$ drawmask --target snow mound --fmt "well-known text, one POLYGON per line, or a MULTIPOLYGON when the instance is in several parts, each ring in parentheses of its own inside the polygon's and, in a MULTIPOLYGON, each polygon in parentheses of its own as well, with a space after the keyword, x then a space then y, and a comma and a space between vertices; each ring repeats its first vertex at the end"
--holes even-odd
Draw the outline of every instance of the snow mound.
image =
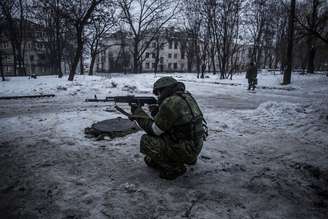
POLYGON ((260 104, 260 105, 254 112, 254 114, 261 114, 261 115, 265 114, 271 118, 277 118, 281 119, 282 118, 287 118, 288 120, 288 116, 293 117, 299 117, 300 115, 304 115, 307 111, 308 106, 302 106, 302 105, 285 102, 276 102, 271 101, 260 104))
POLYGON ((280 129, 297 137, 297 138, 305 140, 305 141, 317 144, 324 144, 324 142, 327 142, 328 130, 328 120, 326 116, 323 116, 328 113, 318 109, 316 105, 306 105, 283 102, 274 102, 270 101, 261 104, 256 110, 250 111, 245 115, 247 120, 257 124, 258 128, 264 130, 280 129))

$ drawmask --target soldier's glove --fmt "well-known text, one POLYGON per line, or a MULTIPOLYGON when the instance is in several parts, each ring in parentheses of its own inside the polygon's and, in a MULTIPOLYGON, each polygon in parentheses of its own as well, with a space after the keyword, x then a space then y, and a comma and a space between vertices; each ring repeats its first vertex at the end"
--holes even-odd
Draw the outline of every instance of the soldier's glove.
POLYGON ((131 112, 133 115, 137 109, 140 108, 141 108, 141 107, 134 103, 132 103, 130 104, 131 112))
POLYGON ((153 120, 149 117, 147 113, 140 107, 137 107, 134 112, 130 117, 129 119, 131 120, 135 120, 141 128, 147 132, 147 133, 152 135, 153 134, 152 129, 153 120))
POLYGON ((149 111, 152 117, 155 117, 156 115, 159 111, 159 105, 157 104, 152 104, 148 106, 149 111))

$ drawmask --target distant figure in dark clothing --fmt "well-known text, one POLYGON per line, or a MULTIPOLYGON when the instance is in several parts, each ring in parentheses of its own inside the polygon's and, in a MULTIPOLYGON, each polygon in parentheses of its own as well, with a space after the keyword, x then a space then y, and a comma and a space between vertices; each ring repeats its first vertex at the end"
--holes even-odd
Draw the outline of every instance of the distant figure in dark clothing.
POLYGON ((246 79, 248 79, 248 90, 252 89, 253 90, 255 89, 257 82, 257 69, 253 62, 251 62, 247 70, 246 75, 246 79))

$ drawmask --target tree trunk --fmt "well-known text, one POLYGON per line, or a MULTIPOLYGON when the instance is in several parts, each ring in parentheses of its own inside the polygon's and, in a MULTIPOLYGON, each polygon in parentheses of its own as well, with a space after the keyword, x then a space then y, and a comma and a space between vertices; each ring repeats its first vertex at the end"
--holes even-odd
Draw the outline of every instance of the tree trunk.
POLYGON ((315 68, 315 64, 314 63, 316 51, 315 48, 311 48, 309 54, 308 64, 307 71, 309 73, 314 73, 315 68))
POLYGON ((155 62, 154 71, 155 75, 157 74, 158 70, 158 66, 160 58, 160 43, 158 39, 157 38, 156 45, 156 49, 155 62))
POLYGON ((72 62, 68 79, 68 80, 73 82, 76 71, 77 66, 82 54, 83 45, 82 34, 82 27, 77 27, 77 46, 74 57, 72 62))
POLYGON ((13 63, 14 67, 13 65, 14 75, 17 76, 17 62, 16 51, 16 47, 14 43, 13 42, 11 43, 12 47, 13 59, 13 63))
POLYGON ((215 60, 215 50, 214 45, 211 49, 211 59, 213 70, 213 75, 216 75, 216 66, 215 63, 216 65, 215 60))
POLYGON ((89 74, 90 76, 93 75, 93 70, 96 58, 96 54, 92 54, 91 56, 91 60, 89 68, 89 74))
POLYGON ((201 63, 200 50, 198 43, 197 41, 195 45, 196 51, 196 63, 197 67, 196 65, 197 73, 197 78, 199 78, 200 73, 201 69, 201 65, 200 67, 201 63))
POLYGON ((200 58, 198 53, 196 56, 196 63, 197 67, 196 65, 197 73, 197 78, 199 78, 200 72, 200 58))
POLYGON ((220 79, 225 79, 226 73, 226 61, 224 56, 222 59, 222 60, 220 72, 220 79))
POLYGON ((294 29, 295 10, 295 0, 291 0, 291 5, 289 18, 288 31, 288 40, 287 59, 287 67, 284 73, 283 82, 284 85, 290 84, 291 82, 291 76, 293 57, 292 58, 293 52, 293 47, 294 29))
POLYGON ((0 70, 2 81, 6 81, 5 80, 3 69, 2 56, 1 52, 0 54, 0 70))
POLYGON ((316 53, 316 49, 314 45, 313 44, 313 37, 311 36, 309 36, 307 44, 307 73, 314 73, 315 68, 314 63, 316 53))
POLYGON ((261 65, 261 60, 262 50, 260 46, 258 46, 257 53, 256 61, 256 65, 257 69, 264 67, 262 66, 261 65))
POLYGON ((80 62, 80 74, 83 75, 84 73, 84 64, 83 57, 83 53, 81 53, 80 62))
POLYGON ((193 62, 193 56, 194 58, 193 52, 189 51, 187 57, 188 61, 187 59, 187 66, 188 72, 192 72, 193 62))
POLYGON ((57 28, 56 35, 56 67, 59 79, 63 77, 63 73, 61 67, 61 61, 62 57, 61 56, 62 52, 61 45, 61 40, 60 36, 59 27, 55 27, 57 28))
POLYGON ((133 56, 133 69, 134 73, 139 73, 139 62, 138 58, 139 52, 138 54, 139 43, 139 39, 135 39, 134 45, 133 56))
POLYGON ((55 19, 56 19, 55 23, 56 29, 56 65, 58 66, 56 66, 58 74, 58 77, 61 78, 63 77, 63 73, 61 67, 62 51, 62 47, 61 32, 60 34, 61 29, 60 22, 59 9, 57 8, 58 4, 58 0, 56 0, 56 8, 55 12, 56 14, 55 19))

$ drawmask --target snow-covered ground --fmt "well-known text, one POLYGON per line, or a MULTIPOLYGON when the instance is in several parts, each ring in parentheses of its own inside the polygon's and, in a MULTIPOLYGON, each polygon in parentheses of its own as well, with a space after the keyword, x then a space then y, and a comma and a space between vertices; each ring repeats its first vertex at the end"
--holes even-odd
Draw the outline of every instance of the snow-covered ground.
MULTIPOLYGON (((188 90, 193 93, 203 111, 209 127, 209 137, 205 144, 197 165, 188 167, 187 174, 173 181, 161 180, 155 170, 147 168, 139 151, 139 141, 142 131, 124 137, 111 140, 95 141, 84 136, 84 128, 89 127, 92 123, 122 115, 112 109, 113 103, 86 103, 83 99, 119 95, 151 95, 152 85, 162 74, 134 74, 130 75, 114 74, 109 77, 78 75, 72 83, 65 78, 59 79, 54 76, 47 76, 30 79, 19 77, 0 83, 0 96, 44 94, 56 94, 54 98, 0 100, 0 218, 267 218, 327 218, 328 212, 328 78, 324 75, 293 75, 291 86, 280 86, 282 76, 264 72, 258 76, 259 88, 254 92, 247 91, 247 82, 244 74, 234 76, 233 80, 220 80, 216 74, 204 79, 197 79, 195 74, 173 74, 177 79, 184 82, 188 90)), ((123 103, 121 107, 128 109, 123 103)))

